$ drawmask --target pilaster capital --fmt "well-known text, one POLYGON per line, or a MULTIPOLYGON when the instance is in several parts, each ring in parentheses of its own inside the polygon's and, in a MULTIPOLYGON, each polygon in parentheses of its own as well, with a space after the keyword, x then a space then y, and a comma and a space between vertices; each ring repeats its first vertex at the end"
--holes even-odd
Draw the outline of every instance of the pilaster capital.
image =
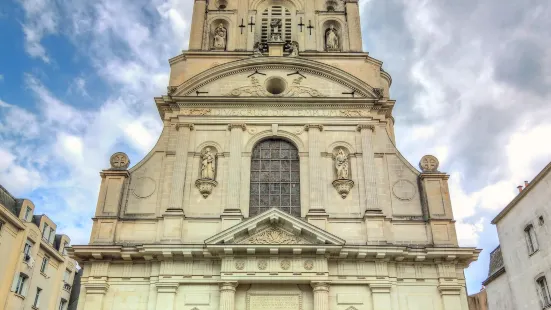
POLYGON ((177 292, 179 285, 178 283, 168 283, 158 282, 157 284, 156 282, 157 292, 160 293, 173 293, 175 294, 177 292))
POLYGON ((369 284, 372 293, 384 293, 389 294, 391 290, 392 286, 390 283, 371 283, 369 284))
POLYGON ((308 131, 312 128, 317 129, 321 132, 322 130, 323 132, 324 126, 320 124, 308 124, 304 126, 304 130, 307 131, 308 131))
POLYGON ((322 282, 314 281, 316 282, 311 282, 311 286, 312 286, 314 292, 329 292, 330 283, 326 282, 322 282))
POLYGON ((246 124, 242 123, 233 123, 228 125, 228 130, 230 130, 230 131, 234 128, 241 128, 244 132, 246 129, 246 124))
POLYGON ((98 294, 105 295, 107 292, 109 288, 109 284, 105 282, 93 282, 91 283, 87 283, 83 284, 86 290, 86 294, 98 294))
POLYGON ((194 125, 190 123, 177 123, 176 125, 175 123, 176 130, 180 130, 180 128, 189 128, 189 130, 194 130, 194 125))
POLYGON ((357 126, 357 130, 361 132, 361 131, 366 130, 372 130, 370 131, 375 132, 375 126, 371 124, 360 124, 358 125, 357 126))
POLYGON ((439 285, 438 287, 438 291, 439 289, 441 295, 460 295, 462 287, 459 285, 439 285))
POLYGON ((235 292, 238 285, 238 282, 234 281, 232 282, 221 282, 219 285, 220 288, 220 292, 235 292))

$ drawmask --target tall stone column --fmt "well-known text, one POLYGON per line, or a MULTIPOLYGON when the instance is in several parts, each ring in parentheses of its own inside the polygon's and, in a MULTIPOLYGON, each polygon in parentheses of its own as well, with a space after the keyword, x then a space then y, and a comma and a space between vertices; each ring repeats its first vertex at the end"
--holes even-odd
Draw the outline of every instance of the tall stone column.
POLYGON ((203 32, 206 14, 207 2, 206 0, 195 0, 193 11, 189 43, 189 50, 201 50, 202 46, 203 32))
POLYGON ((156 306, 157 294, 157 289, 156 284, 158 280, 158 277, 150 277, 150 286, 149 290, 148 301, 147 310, 155 310, 156 306))
POLYGON ((241 169, 242 155, 243 133, 246 128, 246 124, 229 124, 228 128, 230 131, 229 154, 227 193, 226 205, 222 215, 223 230, 234 225, 241 221, 242 217, 240 205, 241 169))
POLYGON ((350 50, 352 52, 362 52, 362 41, 360 20, 358 0, 346 0, 346 11, 348 27, 349 34, 350 50))
POLYGON ((378 201, 377 192, 377 179, 375 163, 373 141, 373 134, 375 130, 375 125, 361 124, 357 126, 357 128, 361 135, 364 173, 366 196, 365 209, 367 213, 372 212, 380 213, 381 211, 378 201))
POLYGON ((193 124, 177 124, 176 126, 177 132, 177 139, 176 150, 172 181, 172 186, 169 201, 168 209, 178 209, 183 210, 183 200, 185 180, 187 161, 187 154, 189 150, 189 146, 190 134, 194 127, 193 124))
POLYGON ((309 195, 310 199, 310 206, 309 213, 313 212, 316 213, 325 213, 324 200, 324 187, 322 175, 321 158, 321 133, 324 125, 316 124, 305 125, 305 129, 308 130, 309 160, 309 177, 310 191, 309 195))
POLYGON ((313 287, 314 303, 314 310, 329 310, 329 283, 325 282, 312 282, 311 285, 313 287))
POLYGON ((236 288, 239 284, 236 282, 224 282, 220 284, 220 300, 219 309, 222 310, 234 310, 235 308, 235 296, 236 288))

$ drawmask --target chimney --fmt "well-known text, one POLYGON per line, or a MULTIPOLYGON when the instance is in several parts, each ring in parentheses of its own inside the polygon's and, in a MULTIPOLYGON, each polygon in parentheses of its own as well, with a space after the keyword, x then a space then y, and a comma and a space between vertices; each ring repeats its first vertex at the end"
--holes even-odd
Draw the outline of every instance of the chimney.
POLYGON ((527 188, 529 184, 529 182, 528 181, 524 181, 524 185, 526 185, 523 187, 527 188))
POLYGON ((522 184, 521 186, 520 184, 517 188, 520 194, 521 191, 522 193, 523 188, 522 184))

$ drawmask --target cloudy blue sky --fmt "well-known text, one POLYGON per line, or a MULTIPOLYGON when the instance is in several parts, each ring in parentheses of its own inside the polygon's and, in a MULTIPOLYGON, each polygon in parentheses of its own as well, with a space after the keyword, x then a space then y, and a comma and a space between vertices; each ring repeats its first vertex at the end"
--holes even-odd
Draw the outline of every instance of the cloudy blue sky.
MULTIPOLYGON (((495 229, 489 222, 515 195, 517 185, 534 177, 551 159, 551 5, 547 0, 506 1, 500 0, 361 0, 361 11, 365 51, 384 62, 384 68, 394 77, 391 95, 397 102, 395 112, 398 146, 411 163, 417 163, 422 155, 432 153, 441 160, 441 169, 451 174, 450 186, 461 245, 485 248, 480 260, 467 270, 470 293, 477 291, 487 274, 488 254, 498 243, 495 229)), ((192 0, 2 0, 0 6, 0 182, 15 195, 32 199, 40 212, 46 213, 60 226, 58 231, 70 235, 75 243, 87 243, 100 180, 98 172, 108 166, 109 156, 116 151, 126 151, 135 163, 151 148, 160 133, 161 125, 152 98, 165 92, 168 79, 168 59, 187 47, 192 0)))

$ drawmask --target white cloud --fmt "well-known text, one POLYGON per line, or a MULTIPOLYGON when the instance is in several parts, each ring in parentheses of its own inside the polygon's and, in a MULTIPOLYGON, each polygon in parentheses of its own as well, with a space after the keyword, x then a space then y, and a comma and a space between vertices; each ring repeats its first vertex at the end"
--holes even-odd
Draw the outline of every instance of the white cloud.
POLYGON ((9 191, 16 195, 28 192, 33 190, 42 184, 43 180, 39 172, 33 169, 29 169, 22 166, 17 162, 16 156, 6 149, 0 148, 0 184, 3 184, 9 187, 9 191))
POLYGON ((4 75, 2 74, 0 74, 0 82, 4 80, 4 75))
POLYGON ((57 32, 58 23, 59 17, 55 1, 47 0, 19 0, 25 12, 25 21, 23 25, 23 30, 25 37, 25 49, 30 56, 42 59, 45 63, 50 63, 50 59, 47 54, 46 50, 41 43, 43 37, 57 32))

